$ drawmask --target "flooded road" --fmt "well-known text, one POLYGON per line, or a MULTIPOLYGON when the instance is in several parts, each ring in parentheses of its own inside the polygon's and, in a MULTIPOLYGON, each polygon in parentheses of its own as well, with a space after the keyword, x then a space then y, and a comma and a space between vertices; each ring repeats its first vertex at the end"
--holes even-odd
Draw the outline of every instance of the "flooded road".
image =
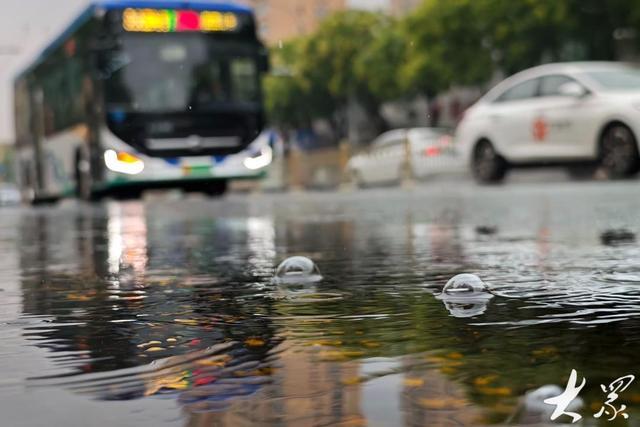
POLYGON ((594 418, 608 398, 601 387, 623 376, 640 374, 637 362, 640 349, 640 187, 636 182, 613 183, 518 184, 499 188, 479 188, 466 183, 412 191, 380 190, 341 194, 234 196, 219 201, 187 200, 78 205, 72 202, 54 208, 0 210, 0 413, 2 426, 432 426, 548 423, 553 408, 540 402, 563 391, 573 368, 587 382, 576 405, 584 425, 637 425, 640 421, 640 383, 634 383, 622 392, 615 406, 626 404, 627 419, 594 418), (305 256, 316 262, 323 280, 303 283, 273 281, 274 269, 290 256, 305 256), (449 279, 460 273, 474 273, 488 285, 481 298, 449 298, 441 291, 449 279))

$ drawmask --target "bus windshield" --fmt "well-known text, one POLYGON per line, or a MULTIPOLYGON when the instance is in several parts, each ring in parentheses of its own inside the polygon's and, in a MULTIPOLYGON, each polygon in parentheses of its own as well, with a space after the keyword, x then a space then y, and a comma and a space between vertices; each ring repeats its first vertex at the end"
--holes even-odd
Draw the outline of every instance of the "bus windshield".
POLYGON ((108 52, 100 70, 106 81, 105 99, 109 109, 116 109, 145 113, 155 113, 189 111, 207 111, 221 108, 257 106, 260 100, 258 62, 258 47, 248 42, 219 41, 205 34, 127 34, 122 36, 119 48, 108 52))

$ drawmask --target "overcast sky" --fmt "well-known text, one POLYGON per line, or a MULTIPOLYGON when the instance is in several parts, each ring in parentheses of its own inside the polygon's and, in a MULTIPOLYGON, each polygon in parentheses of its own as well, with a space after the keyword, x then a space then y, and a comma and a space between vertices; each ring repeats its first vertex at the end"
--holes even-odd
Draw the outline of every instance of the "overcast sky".
MULTIPOLYGON (((13 138, 12 93, 12 83, 13 77, 24 65, 29 63, 48 41, 54 38, 75 16, 91 0, 1 0, 2 13, 0 15, 0 142, 11 142, 13 138)), ((384 7, 388 0, 349 0, 352 5, 357 7, 374 8, 384 7)))

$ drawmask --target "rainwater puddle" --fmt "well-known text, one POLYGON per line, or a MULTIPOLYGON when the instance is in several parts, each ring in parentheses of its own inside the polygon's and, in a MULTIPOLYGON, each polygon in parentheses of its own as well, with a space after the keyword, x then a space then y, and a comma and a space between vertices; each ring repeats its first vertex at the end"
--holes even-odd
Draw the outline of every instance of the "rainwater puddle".
MULTIPOLYGON (((438 193, 419 196, 387 194, 391 204, 378 193, 350 196, 310 195, 283 203, 260 197, 154 205, 138 203, 89 206, 66 205, 48 210, 27 210, 5 214, 0 242, 0 357, 0 408, 12 425, 38 425, 48 419, 52 425, 82 425, 82 416, 68 418, 68 413, 93 413, 94 425, 241 425, 351 426, 542 424, 549 421, 535 397, 565 385, 572 368, 588 379, 580 411, 586 418, 605 401, 600 386, 626 374, 639 374, 636 361, 640 343, 640 250, 633 236, 640 231, 639 207, 640 189, 586 185, 570 196, 541 189, 479 193, 475 190, 453 197, 438 193), (483 285, 443 290, 448 281, 459 274, 474 274, 483 285), (293 265, 273 280, 277 268, 284 259, 299 256, 293 265)), ((632 419, 640 417, 640 388, 635 383, 621 395, 632 419)))

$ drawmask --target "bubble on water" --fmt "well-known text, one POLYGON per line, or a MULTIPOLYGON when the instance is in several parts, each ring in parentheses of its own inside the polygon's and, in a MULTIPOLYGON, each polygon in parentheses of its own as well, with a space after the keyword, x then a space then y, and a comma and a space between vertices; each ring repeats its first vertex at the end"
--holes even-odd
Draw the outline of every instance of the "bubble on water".
POLYGON ((459 274, 448 281, 444 288, 440 298, 449 300, 460 299, 465 300, 486 299, 490 299, 494 296, 489 291, 488 287, 478 276, 471 274, 459 274))
MULTIPOLYGON (((520 424, 546 424, 554 411, 555 407, 544 402, 545 400, 556 397, 562 394, 564 389, 557 385, 545 385, 527 392, 521 402, 520 409, 517 417, 512 420, 520 424)), ((583 401, 579 396, 576 399, 572 400, 566 410, 572 412, 578 412, 584 405, 583 401)))
POLYGON ((494 296, 489 290, 487 285, 477 276, 472 274, 461 274, 450 279, 444 288, 441 294, 435 297, 443 302, 446 308, 452 316, 459 318, 466 318, 478 316, 484 313, 487 309, 489 302, 494 296))
POLYGON ((301 256, 296 256, 287 259, 280 264, 276 270, 274 281, 281 283, 313 283, 322 280, 322 276, 318 267, 311 259, 301 256))

